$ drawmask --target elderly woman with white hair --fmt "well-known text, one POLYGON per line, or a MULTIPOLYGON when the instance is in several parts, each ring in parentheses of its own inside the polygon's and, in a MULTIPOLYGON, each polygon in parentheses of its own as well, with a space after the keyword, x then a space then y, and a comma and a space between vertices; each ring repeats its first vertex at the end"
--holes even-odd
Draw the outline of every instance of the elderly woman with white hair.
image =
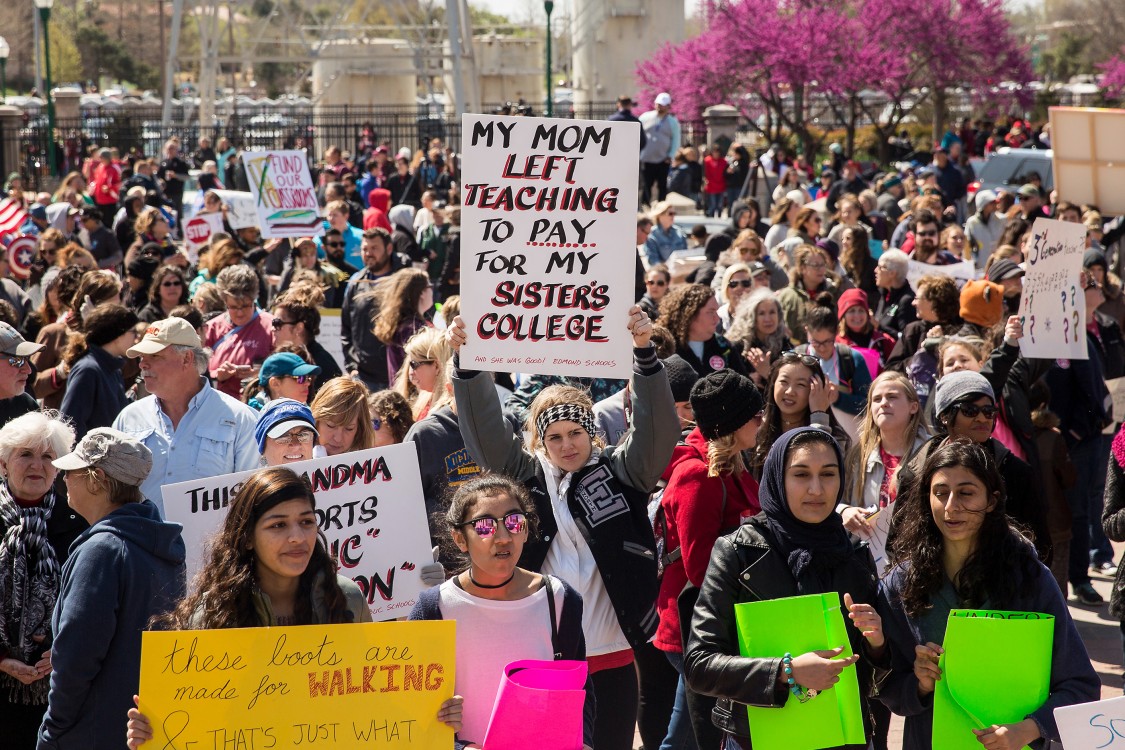
POLYGON ((883 252, 878 261, 875 271, 875 279, 879 294, 875 315, 880 329, 897 338, 909 323, 918 319, 913 303, 915 295, 907 280, 907 275, 910 261, 906 253, 897 249, 890 249, 883 252))
POLYGON ((56 470, 51 461, 69 452, 75 440, 74 430, 53 411, 42 413, 35 411, 16 418, 0 429, 0 546, 0 722, 9 748, 31 748, 36 746, 38 730, 46 710, 51 668, 51 616, 60 591, 61 571, 71 544, 88 525, 69 507, 64 496, 55 491, 56 470))

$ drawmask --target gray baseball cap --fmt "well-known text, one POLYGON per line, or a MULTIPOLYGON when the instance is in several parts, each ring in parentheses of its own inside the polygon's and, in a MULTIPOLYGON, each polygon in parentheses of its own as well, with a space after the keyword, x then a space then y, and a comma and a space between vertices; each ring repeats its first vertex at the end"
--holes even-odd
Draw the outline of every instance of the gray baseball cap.
POLYGON ((12 356, 27 357, 43 349, 45 345, 29 342, 15 329, 7 323, 0 322, 0 353, 12 356))
POLYGON ((152 467, 152 454, 145 445, 119 431, 109 428, 96 428, 87 433, 71 453, 62 456, 52 462, 57 469, 69 471, 90 467, 102 469, 108 476, 127 485, 136 486, 146 479, 152 467))

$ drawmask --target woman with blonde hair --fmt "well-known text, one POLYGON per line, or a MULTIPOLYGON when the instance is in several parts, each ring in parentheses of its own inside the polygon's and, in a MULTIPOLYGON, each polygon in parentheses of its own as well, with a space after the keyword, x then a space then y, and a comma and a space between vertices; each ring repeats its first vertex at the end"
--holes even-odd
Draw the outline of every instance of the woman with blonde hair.
POLYGON ((375 438, 371 412, 368 403, 369 389, 359 381, 345 377, 338 377, 330 380, 321 387, 311 405, 321 443, 329 456, 375 447, 375 438))
POLYGON ((744 263, 737 263, 728 267, 722 275, 720 297, 723 303, 717 311, 721 322, 721 330, 729 329, 739 304, 752 289, 753 281, 750 275, 750 267, 744 263))
POLYGON ((134 223, 136 238, 128 250, 125 260, 126 265, 132 261, 144 246, 150 243, 154 243, 160 246, 163 257, 175 253, 175 247, 170 237, 170 224, 164 214, 158 208, 150 207, 143 210, 137 217, 134 223))
POLYGON ((790 271, 790 286, 776 292, 793 345, 806 344, 805 323, 810 312, 817 307, 816 299, 819 294, 826 292, 835 300, 838 293, 837 287, 827 274, 832 264, 826 251, 812 244, 801 244, 795 252, 793 265, 790 271))
POLYGON ((405 360, 405 344, 419 331, 431 325, 425 316, 433 306, 433 288, 426 272, 416 268, 403 268, 378 284, 376 288, 379 311, 375 316, 373 332, 377 339, 385 345, 387 372, 389 377, 396 378, 405 360))
POLYGON ((425 328, 411 337, 404 347, 405 360, 395 379, 394 390, 411 402, 411 410, 414 421, 421 420, 433 409, 443 404, 450 398, 445 389, 445 369, 452 352, 443 332, 434 328, 425 328))

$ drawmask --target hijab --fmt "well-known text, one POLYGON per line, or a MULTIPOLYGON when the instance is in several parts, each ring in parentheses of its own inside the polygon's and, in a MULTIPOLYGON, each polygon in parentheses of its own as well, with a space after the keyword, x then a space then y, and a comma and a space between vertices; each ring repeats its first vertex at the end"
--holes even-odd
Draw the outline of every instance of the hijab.
POLYGON ((808 573, 821 592, 829 590, 834 568, 853 554, 853 549, 841 517, 834 509, 823 522, 812 524, 798 520, 790 509, 785 490, 785 472, 790 444, 798 435, 813 432, 823 437, 823 441, 831 445, 836 455, 840 472, 840 489, 832 504, 838 505, 842 500, 845 485, 844 472, 844 457, 840 447, 830 434, 816 427, 805 427, 792 430, 781 435, 772 446, 764 463, 759 493, 760 504, 768 527, 777 543, 777 550, 787 562, 803 593, 812 593, 801 579, 808 573))

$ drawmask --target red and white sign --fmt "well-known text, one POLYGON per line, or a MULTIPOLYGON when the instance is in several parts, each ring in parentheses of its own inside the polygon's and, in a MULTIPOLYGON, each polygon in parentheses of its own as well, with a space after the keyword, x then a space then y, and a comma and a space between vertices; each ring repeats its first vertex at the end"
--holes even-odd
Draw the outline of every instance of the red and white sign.
POLYGON ((7 249, 7 257, 9 265, 9 272, 12 278, 23 281, 29 277, 31 264, 35 257, 37 246, 37 238, 29 235, 20 235, 9 243, 7 249))
POLYGON ((223 221, 221 213, 211 213, 198 215, 188 220, 184 226, 185 248, 191 262, 196 264, 200 249, 209 243, 213 234, 223 231, 223 221))

